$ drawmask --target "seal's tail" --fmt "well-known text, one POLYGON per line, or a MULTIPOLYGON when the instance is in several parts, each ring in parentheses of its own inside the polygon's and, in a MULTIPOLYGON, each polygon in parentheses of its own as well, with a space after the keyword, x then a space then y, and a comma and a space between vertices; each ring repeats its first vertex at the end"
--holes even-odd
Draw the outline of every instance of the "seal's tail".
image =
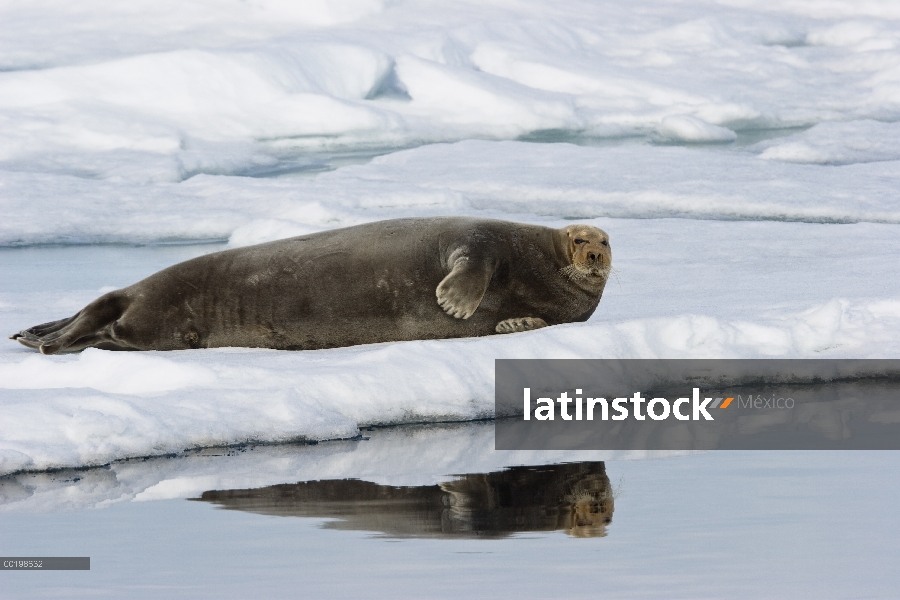
POLYGON ((112 292, 99 298, 71 317, 38 325, 11 335, 10 339, 17 340, 25 346, 39 350, 43 354, 56 354, 62 352, 76 352, 88 347, 100 347, 108 349, 129 349, 114 340, 113 327, 117 319, 121 317, 128 303, 124 295, 119 292, 112 292))

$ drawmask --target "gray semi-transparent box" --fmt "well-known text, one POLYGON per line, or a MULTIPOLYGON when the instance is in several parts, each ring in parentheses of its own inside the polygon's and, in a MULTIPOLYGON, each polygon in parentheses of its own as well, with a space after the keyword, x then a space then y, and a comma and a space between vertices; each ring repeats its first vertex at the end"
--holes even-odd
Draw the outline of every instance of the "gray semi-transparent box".
POLYGON ((0 557, 0 570, 90 570, 90 557, 0 557))
POLYGON ((605 449, 616 450, 786 449, 900 449, 900 360, 745 360, 496 360, 495 365, 495 447, 499 450, 605 449))

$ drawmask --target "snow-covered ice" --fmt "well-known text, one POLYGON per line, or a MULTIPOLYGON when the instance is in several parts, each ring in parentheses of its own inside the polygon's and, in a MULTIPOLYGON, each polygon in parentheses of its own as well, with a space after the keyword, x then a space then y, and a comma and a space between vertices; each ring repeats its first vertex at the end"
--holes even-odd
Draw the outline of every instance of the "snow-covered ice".
POLYGON ((121 8, 96 0, 71 5, 46 0, 24 4, 9 2, 0 7, 0 164, 10 169, 136 181, 179 181, 199 173, 251 173, 301 153, 330 148, 386 147, 471 138, 507 138, 551 131, 604 138, 656 134, 684 141, 725 141, 733 131, 816 125, 824 121, 894 121, 900 118, 897 7, 892 1, 778 3, 701 0, 689 3, 642 0, 629 3, 583 0, 562 3, 456 2, 452 3, 366 0, 292 3, 279 0, 208 2, 140 1, 121 8))
POLYGON ((320 1, 66 3, 0 3, 0 324, 6 333, 73 313, 104 291, 132 283, 166 265, 208 251, 380 219, 420 215, 477 215, 561 226, 575 219, 603 227, 611 236, 616 272, 594 317, 587 323, 486 339, 411 342, 302 353, 239 349, 127 354, 89 350, 75 356, 43 357, 9 341, 0 350, 0 472, 104 464, 119 458, 171 453, 198 446, 354 437, 362 425, 489 417, 492 407, 494 358, 763 357, 900 357, 900 129, 900 8, 893 2, 716 0, 559 3, 320 1))
POLYGON ((516 219, 569 219, 682 217, 692 219, 801 221, 817 223, 900 223, 900 206, 897 202, 900 177, 897 161, 866 162, 835 167, 762 159, 746 152, 722 152, 666 146, 633 145, 606 147, 473 140, 394 152, 362 165, 350 165, 310 178, 257 178, 199 175, 181 183, 139 184, 47 173, 0 172, 4 180, 0 194, 7 216, 0 224, 0 243, 9 246, 40 243, 153 243, 161 241, 230 240, 235 246, 368 221, 414 215, 471 214, 516 219))
MULTIPOLYGON (((493 359, 500 358, 731 357, 896 357, 900 352, 896 333, 900 325, 900 287, 894 258, 900 249, 895 225, 867 224, 832 225, 772 222, 724 222, 678 219, 640 220, 610 219, 597 222, 611 231, 618 273, 594 318, 585 324, 573 324, 507 337, 384 344, 311 352, 229 349, 159 353, 114 353, 90 349, 76 355, 46 357, 8 343, 0 357, 0 380, 4 418, 0 424, 2 466, 5 471, 105 463, 117 458, 176 452, 185 448, 251 441, 284 441, 355 436, 358 425, 490 417, 493 407, 493 359)), ((3 295, 0 321, 8 330, 74 312, 102 290, 64 288, 3 295)), ((103 280, 102 263, 97 261, 89 278, 103 280)), ((77 272, 61 278, 63 284, 87 276, 77 272)))
POLYGON ((731 142, 737 139, 736 133, 728 128, 711 124, 693 115, 670 115, 662 119, 656 131, 661 141, 676 142, 691 142, 698 143, 707 142, 711 143, 718 142, 731 142))
MULTIPOLYGON (((497 471, 510 464, 534 464, 546 459, 546 454, 539 451, 494 451, 493 425, 488 422, 464 423, 365 430, 365 438, 302 446, 292 445, 257 446, 239 449, 214 448, 188 452, 174 460, 167 458, 133 461, 115 461, 106 469, 79 470, 75 472, 26 473, 0 480, 0 512, 48 512, 63 506, 69 510, 100 507, 121 502, 197 497, 206 490, 268 486, 294 480, 362 479, 384 485, 401 486, 432 485, 452 478, 453 474, 497 471), (78 477, 77 485, 72 485, 72 477, 78 477)), ((554 459, 563 462, 598 460, 625 460, 673 457, 693 454, 683 452, 607 451, 554 452, 554 459)))
POLYGON ((900 161, 900 124, 863 120, 846 122, 827 122, 818 124, 801 134, 785 139, 773 140, 757 144, 762 150, 760 158, 800 163, 825 164, 837 165, 881 161, 900 161))

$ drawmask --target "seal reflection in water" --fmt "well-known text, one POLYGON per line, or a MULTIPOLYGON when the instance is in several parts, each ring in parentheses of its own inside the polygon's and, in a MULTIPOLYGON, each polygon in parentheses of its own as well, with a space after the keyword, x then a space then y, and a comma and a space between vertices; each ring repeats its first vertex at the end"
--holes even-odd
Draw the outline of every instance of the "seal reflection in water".
POLYGON ((206 491, 197 500, 209 502, 224 508, 268 515, 340 519, 323 524, 325 528, 372 531, 395 537, 506 537, 514 533, 562 530, 575 537, 603 537, 610 522, 615 504, 603 461, 534 467, 517 467, 485 474, 469 474, 439 485, 411 487, 393 487, 357 480, 313 481, 242 490, 206 491))
POLYGON ((209 254, 169 267, 129 287, 103 295, 70 318, 34 326, 10 337, 45 354, 78 351, 88 347, 115 350, 170 350, 232 346, 298 350, 338 347, 378 342, 465 337, 517 332, 563 323, 587 320, 597 307, 612 265, 608 234, 590 225, 572 225, 559 229, 487 219, 444 217, 382 221, 209 254))

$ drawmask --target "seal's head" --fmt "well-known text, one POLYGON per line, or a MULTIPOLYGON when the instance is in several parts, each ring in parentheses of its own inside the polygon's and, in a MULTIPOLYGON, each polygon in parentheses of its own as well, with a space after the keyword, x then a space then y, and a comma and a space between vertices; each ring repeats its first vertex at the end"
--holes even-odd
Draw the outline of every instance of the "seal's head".
POLYGON ((611 250, 608 234, 598 228, 588 225, 577 224, 569 226, 559 230, 561 239, 565 248, 565 254, 571 263, 560 269, 560 273, 572 281, 578 283, 599 285, 605 283, 611 269, 611 250))

